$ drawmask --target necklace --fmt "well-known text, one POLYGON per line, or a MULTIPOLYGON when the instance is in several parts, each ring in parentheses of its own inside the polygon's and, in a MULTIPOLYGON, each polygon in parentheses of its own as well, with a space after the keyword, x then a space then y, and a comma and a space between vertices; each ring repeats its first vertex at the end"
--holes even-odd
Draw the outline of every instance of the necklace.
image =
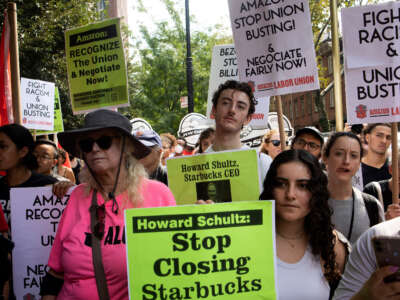
POLYGON ((276 230, 277 235, 281 237, 283 239, 292 247, 290 248, 295 248, 296 246, 297 245, 293 242, 290 241, 300 240, 303 237, 305 233, 303 232, 295 236, 291 237, 283 235, 277 231, 276 230))

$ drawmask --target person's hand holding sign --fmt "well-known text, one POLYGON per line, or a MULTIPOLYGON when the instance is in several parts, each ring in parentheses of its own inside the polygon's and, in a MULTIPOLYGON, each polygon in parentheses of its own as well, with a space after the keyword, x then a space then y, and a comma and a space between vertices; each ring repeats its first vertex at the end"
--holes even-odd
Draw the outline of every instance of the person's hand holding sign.
POLYGON ((398 204, 390 204, 389 206, 388 204, 387 211, 385 213, 385 219, 386 221, 397 217, 400 216, 400 205, 398 204))

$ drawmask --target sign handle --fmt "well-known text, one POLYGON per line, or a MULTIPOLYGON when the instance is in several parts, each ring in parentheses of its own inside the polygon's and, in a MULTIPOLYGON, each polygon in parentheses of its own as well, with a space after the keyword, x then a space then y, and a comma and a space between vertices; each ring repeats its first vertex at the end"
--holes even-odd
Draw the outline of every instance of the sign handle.
POLYGON ((281 96, 280 95, 276 95, 278 96, 275 96, 277 101, 276 100, 277 108, 277 113, 279 129, 280 139, 281 143, 281 147, 282 151, 286 150, 286 141, 284 127, 283 121, 282 104, 281 96))
POLYGON ((340 63, 339 43, 338 22, 337 4, 337 0, 330 0, 331 27, 332 35, 332 52, 333 68, 334 86, 335 108, 336 131, 343 131, 343 116, 342 95, 340 63))
POLYGON ((33 129, 33 140, 36 141, 37 140, 37 136, 36 129, 33 129))
POLYGON ((399 204, 399 183, 398 175, 399 171, 398 166, 398 147, 397 140, 398 126, 396 122, 392 123, 392 134, 391 132, 392 138, 392 200, 393 204, 399 204))
POLYGON ((19 58, 18 43, 17 20, 17 10, 16 3, 9 2, 7 5, 7 9, 10 26, 10 56, 11 78, 12 97, 13 109, 14 123, 18 124, 22 124, 21 110, 20 103, 20 81, 19 58))

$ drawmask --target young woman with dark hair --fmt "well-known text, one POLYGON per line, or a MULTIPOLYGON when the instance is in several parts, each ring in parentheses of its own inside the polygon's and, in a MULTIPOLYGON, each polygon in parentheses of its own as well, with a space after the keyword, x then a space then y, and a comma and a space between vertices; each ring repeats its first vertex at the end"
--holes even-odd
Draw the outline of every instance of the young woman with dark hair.
POLYGON ((327 168, 328 180, 328 189, 330 194, 329 205, 333 211, 332 222, 337 230, 344 234, 353 245, 360 235, 370 227, 382 221, 383 221, 383 209, 378 200, 373 196, 363 193, 352 185, 352 179, 360 167, 363 150, 361 142, 357 136, 350 132, 336 132, 330 136, 323 151, 323 160, 327 168))
POLYGON ((330 219, 331 211, 328 205, 329 194, 327 188, 327 180, 316 158, 304 150, 289 150, 281 153, 275 158, 271 165, 264 182, 264 190, 259 199, 275 199, 276 219, 277 277, 279 296, 279 300, 304 299, 311 300, 329 299, 338 283, 344 268, 345 260, 347 254, 345 243, 339 240, 339 235, 334 229, 330 219))

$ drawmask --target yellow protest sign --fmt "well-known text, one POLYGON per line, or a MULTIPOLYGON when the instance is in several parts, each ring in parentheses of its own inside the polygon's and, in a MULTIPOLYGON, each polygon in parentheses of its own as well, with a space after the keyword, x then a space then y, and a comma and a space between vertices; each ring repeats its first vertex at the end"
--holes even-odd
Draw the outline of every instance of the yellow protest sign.
POLYGON ((102 22, 69 30, 65 32, 66 52, 67 66, 69 86, 73 112, 75 113, 82 113, 102 107, 115 107, 128 105, 128 98, 127 79, 124 52, 120 29, 120 18, 108 19, 102 22))

